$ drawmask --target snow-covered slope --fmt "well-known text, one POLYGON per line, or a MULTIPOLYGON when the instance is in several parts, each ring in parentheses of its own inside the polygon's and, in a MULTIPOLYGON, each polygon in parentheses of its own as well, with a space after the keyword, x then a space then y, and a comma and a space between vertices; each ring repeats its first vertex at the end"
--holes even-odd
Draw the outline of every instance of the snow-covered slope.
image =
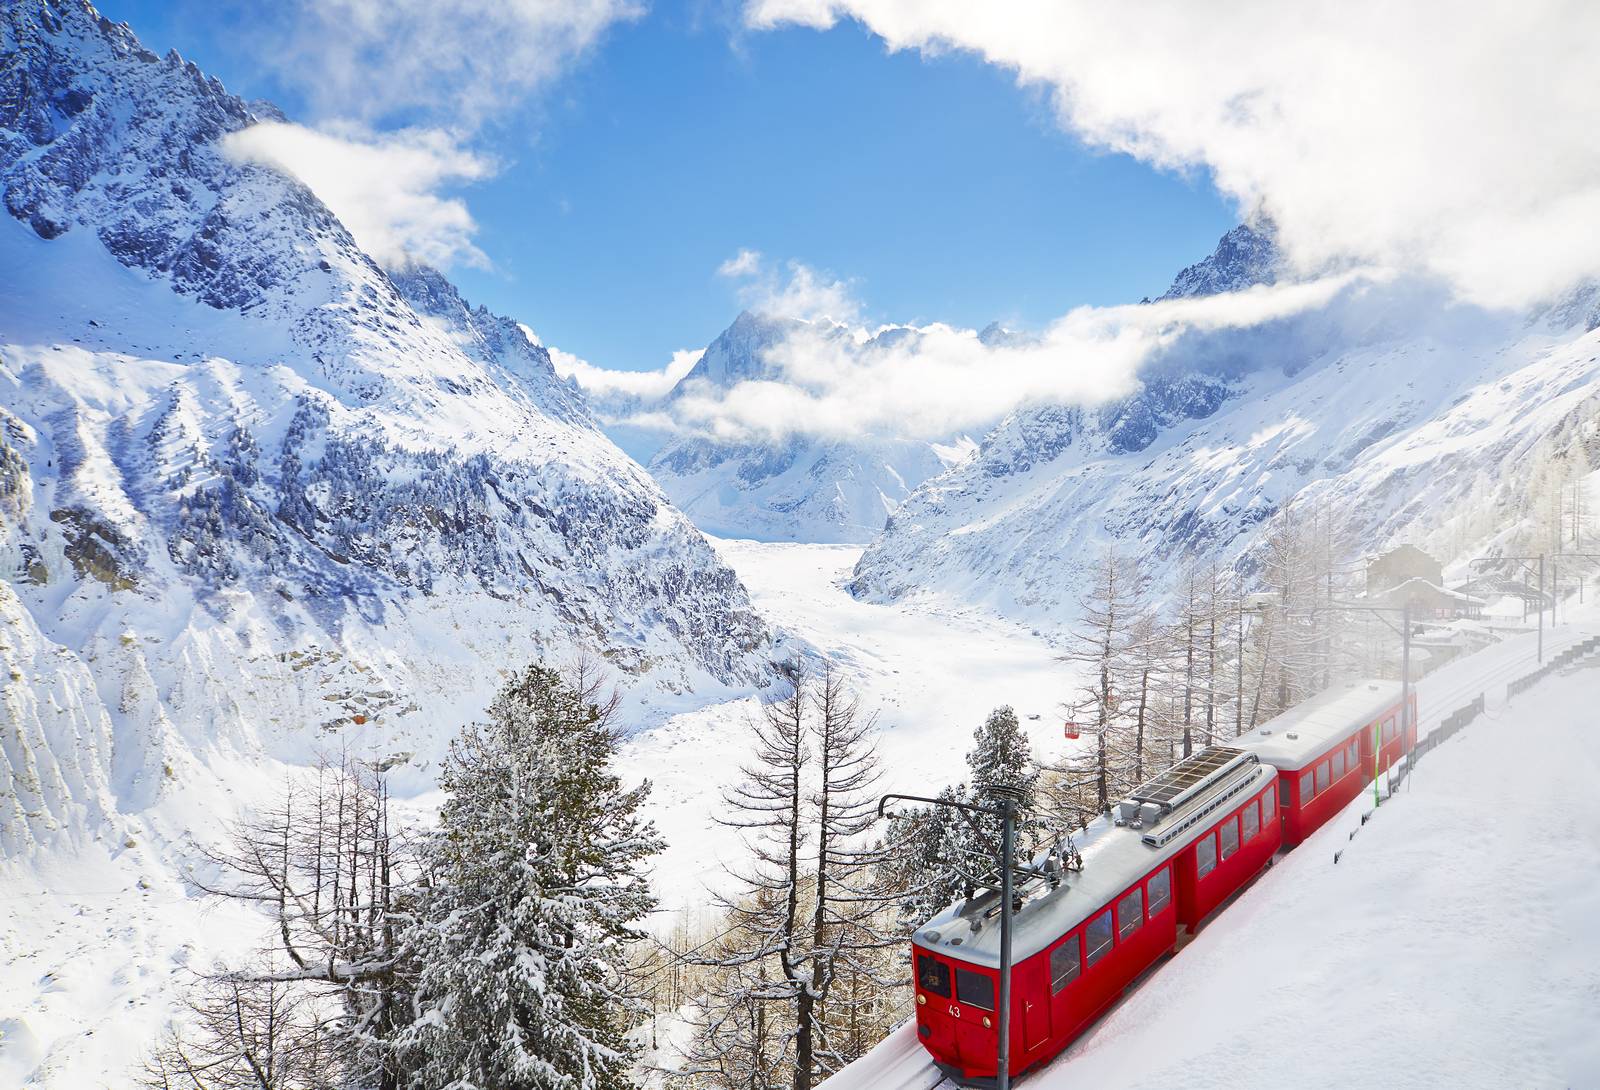
MULTIPOLYGON (((887 517, 919 483, 969 455, 972 444, 960 436, 945 444, 873 436, 845 441, 795 433, 779 440, 721 441, 698 437, 678 439, 653 456, 648 467, 670 497, 703 530, 725 536, 812 542, 867 542, 881 530, 887 517)), ((743 381, 777 380, 781 375, 767 354, 808 322, 745 313, 716 339, 673 391, 673 397, 724 392, 743 381)), ((876 335, 880 339, 916 335, 910 328, 893 327, 876 335)), ((847 327, 828 325, 820 335, 850 339, 847 327)))
MULTIPOLYGON (((1600 393, 1600 333, 1454 308, 1422 285, 1385 284, 1343 294, 1321 311, 1242 332, 1190 335, 1147 368, 1139 394, 1097 410, 1047 405, 1018 411, 985 436, 975 457, 926 483, 903 504, 857 567, 851 588, 858 596, 887 600, 922 594, 954 595, 1048 624, 1067 620, 1080 586, 1079 573, 1104 540, 1117 539, 1160 565, 1192 552, 1234 557, 1251 549, 1255 528, 1290 501, 1329 498, 1377 545, 1503 473, 1583 399, 1600 393)), ((1236 290, 1272 277, 1276 265, 1248 227, 1226 235, 1215 256, 1181 274, 1170 295, 1236 290)))
MULTIPOLYGON (((1591 1029, 1600 1015, 1600 964, 1590 921, 1600 906, 1600 848, 1584 831, 1600 818, 1600 736, 1589 727, 1600 657, 1508 701, 1505 683, 1536 669, 1536 635, 1527 633, 1450 664, 1419 682, 1420 729, 1427 734, 1451 711, 1484 694, 1490 713, 1435 751, 1367 823, 1371 799, 1366 794, 1266 873, 1175 957, 1164 963, 1060 1057, 1029 1076, 1023 1086, 1054 1090, 1093 1086, 1158 1085, 1210 1088, 1396 1086, 1425 1088, 1584 1087, 1600 1084, 1600 1050, 1591 1029)), ((909 1023, 822 1086, 827 1090, 947 1090, 909 1023)), ((1592 602, 1547 636, 1548 655, 1600 634, 1600 611, 1592 602)))
POLYGON ((478 713, 504 670, 542 654, 561 660, 585 646, 642 689, 742 690, 764 678, 765 631, 737 578, 645 473, 599 432, 582 400, 515 323, 466 305, 443 277, 425 268, 387 275, 305 187, 275 170, 230 160, 224 139, 272 111, 242 102, 175 54, 160 59, 80 0, 23 0, 0 15, 0 182, 8 215, 0 223, 0 540, 4 731, 0 736, 0 820, 5 854, 103 837, 205 772, 219 749, 304 760, 316 746, 415 756, 403 780, 425 787, 428 759, 458 723, 478 713))

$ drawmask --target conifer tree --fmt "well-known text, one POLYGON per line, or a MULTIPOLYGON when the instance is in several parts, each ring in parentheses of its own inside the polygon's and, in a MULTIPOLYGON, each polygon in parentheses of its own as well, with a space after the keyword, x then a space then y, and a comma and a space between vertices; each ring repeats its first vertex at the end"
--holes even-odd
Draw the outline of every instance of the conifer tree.
POLYGON ((618 738, 602 710, 550 669, 536 664, 511 678, 488 709, 488 722, 466 727, 451 746, 439 782, 446 795, 439 826, 423 846, 429 872, 412 941, 422 966, 416 983, 420 1015, 404 1041, 418 1068, 411 1084, 419 1090, 609 1090, 630 1086, 634 1049, 627 1038, 641 1008, 628 979, 625 945, 640 935, 636 925, 655 907, 643 866, 663 845, 640 812, 650 785, 625 789, 612 769, 618 738))

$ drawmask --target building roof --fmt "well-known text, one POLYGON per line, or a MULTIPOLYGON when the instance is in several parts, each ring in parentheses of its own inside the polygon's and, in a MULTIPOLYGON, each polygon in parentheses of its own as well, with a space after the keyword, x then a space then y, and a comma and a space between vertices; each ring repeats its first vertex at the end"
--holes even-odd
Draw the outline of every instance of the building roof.
POLYGON ((1485 600, 1463 592, 1445 587, 1419 576, 1413 576, 1393 586, 1373 592, 1367 597, 1373 600, 1388 601, 1403 601, 1408 598, 1427 597, 1452 601, 1463 607, 1486 605, 1485 600))
POLYGON ((1399 702, 1402 685, 1397 681, 1368 679, 1331 688, 1308 699, 1234 741, 1235 745, 1256 752, 1262 761, 1281 769, 1296 770, 1303 768, 1353 732, 1399 702))
MULTIPOLYGON (((1153 822, 1123 825, 1104 817, 1096 819, 1074 842, 1084 862, 1081 871, 1067 873, 1053 890, 1042 878, 1018 884, 1024 896, 1023 908, 1013 917, 1013 963, 1017 963, 1051 946, 1060 937, 1094 915, 1159 864, 1175 857, 1208 827, 1205 817, 1237 805, 1272 782, 1277 772, 1252 758, 1242 761, 1218 761, 1215 753, 1232 754, 1238 751, 1207 748, 1133 793, 1134 797, 1188 764, 1206 764, 1212 767, 1210 783, 1190 783, 1171 795, 1177 806, 1153 822)), ((989 892, 969 902, 958 902, 917 929, 913 939, 919 946, 962 961, 994 968, 999 966, 999 895, 989 892)))

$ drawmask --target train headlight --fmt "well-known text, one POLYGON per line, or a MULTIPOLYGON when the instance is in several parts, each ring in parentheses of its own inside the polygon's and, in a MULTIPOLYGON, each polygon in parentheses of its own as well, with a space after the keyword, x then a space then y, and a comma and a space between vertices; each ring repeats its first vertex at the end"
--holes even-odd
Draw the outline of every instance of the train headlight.
POLYGON ((917 996, 917 1004, 920 1006, 926 1004, 926 998, 925 994, 919 993, 917 996))

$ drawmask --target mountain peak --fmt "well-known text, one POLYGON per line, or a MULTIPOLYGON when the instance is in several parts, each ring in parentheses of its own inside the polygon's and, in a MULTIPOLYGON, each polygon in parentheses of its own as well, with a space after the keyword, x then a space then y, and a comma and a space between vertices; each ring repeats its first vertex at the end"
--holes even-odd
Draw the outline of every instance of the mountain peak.
POLYGON ((1276 229, 1270 220, 1263 218, 1251 223, 1240 224, 1224 234, 1211 255, 1181 271, 1159 300, 1166 300, 1210 295, 1242 290, 1255 285, 1275 283, 1281 266, 1281 256, 1276 243, 1276 229))

